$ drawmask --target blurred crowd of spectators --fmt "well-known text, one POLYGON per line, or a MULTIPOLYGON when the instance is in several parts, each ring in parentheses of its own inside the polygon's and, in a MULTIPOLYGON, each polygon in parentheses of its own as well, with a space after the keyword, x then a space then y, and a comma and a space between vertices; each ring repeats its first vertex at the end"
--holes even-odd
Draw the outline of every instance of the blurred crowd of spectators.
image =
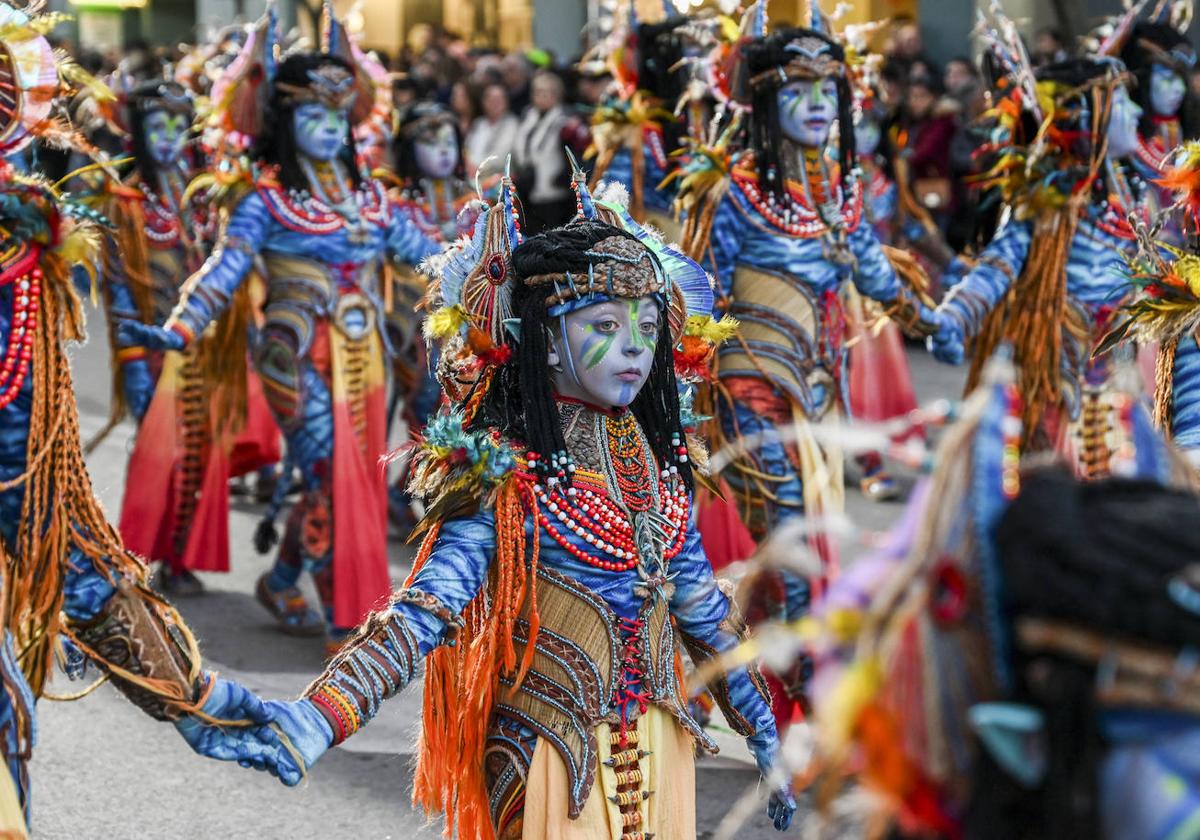
MULTIPOLYGON (((379 56, 395 75, 394 92, 398 107, 417 100, 442 102, 457 116, 468 173, 491 157, 496 168, 510 155, 531 221, 560 217, 573 201, 565 175, 564 144, 580 152, 587 146, 589 116, 609 80, 592 78, 575 71, 575 56, 557 56, 542 50, 507 52, 472 46, 462 37, 439 28, 423 25, 414 27, 401 54, 379 56)), ((912 18, 894 18, 885 46, 878 96, 883 112, 879 156, 890 176, 904 181, 910 194, 925 208, 951 248, 959 251, 971 238, 972 214, 954 211, 971 206, 970 183, 979 139, 972 128, 985 107, 985 83, 974 60, 963 54, 940 66, 928 56, 919 26, 912 18)), ((139 42, 117 55, 84 50, 76 53, 78 63, 94 74, 105 75, 119 65, 127 76, 151 76, 179 60, 185 47, 154 49, 139 42)), ((1030 53, 1035 66, 1062 60, 1072 54, 1063 36, 1052 29, 1043 29, 1030 41, 1030 53)), ((1194 93, 1200 94, 1200 70, 1189 81, 1194 93)), ((58 44, 72 53, 71 44, 58 44)))

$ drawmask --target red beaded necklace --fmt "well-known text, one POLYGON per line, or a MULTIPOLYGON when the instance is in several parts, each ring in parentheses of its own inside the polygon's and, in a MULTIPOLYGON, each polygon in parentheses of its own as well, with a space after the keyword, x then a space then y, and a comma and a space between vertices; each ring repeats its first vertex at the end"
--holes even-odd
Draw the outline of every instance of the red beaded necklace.
POLYGON ((0 367, 0 408, 4 408, 14 400, 24 383, 32 360, 34 338, 37 327, 37 314, 40 307, 43 273, 38 264, 40 256, 40 247, 25 245, 25 251, 0 274, 0 285, 13 284, 12 315, 6 349, 0 367))
MULTIPOLYGON (((663 561, 673 559, 683 549, 690 515, 690 495, 676 468, 665 469, 656 478, 636 420, 630 411, 606 413, 603 422, 616 487, 608 487, 604 476, 579 471, 569 487, 554 477, 545 484, 535 481, 527 502, 539 525, 565 550, 580 561, 599 569, 622 572, 636 568, 641 560, 631 517, 650 511, 657 501, 659 511, 669 524, 663 561), (586 543, 581 548, 571 536, 586 543)), ((530 451, 526 457, 530 473, 535 474, 541 456, 530 451)), ((687 448, 680 444, 675 455, 681 463, 687 460, 687 448)))

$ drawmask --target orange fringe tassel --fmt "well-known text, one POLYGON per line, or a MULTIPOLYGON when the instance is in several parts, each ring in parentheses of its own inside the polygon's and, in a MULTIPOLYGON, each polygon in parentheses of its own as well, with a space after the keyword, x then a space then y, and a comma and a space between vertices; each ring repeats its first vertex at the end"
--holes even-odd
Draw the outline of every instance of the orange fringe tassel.
POLYGON ((1079 217, 1078 203, 1071 201, 1063 207, 1043 212, 1035 222, 1030 251, 1023 270, 1004 301, 988 315, 974 345, 974 357, 967 384, 968 393, 978 385, 984 366, 1001 342, 1012 343, 1018 373, 1018 387, 1023 399, 1023 449, 1029 447, 1041 434, 1040 424, 1047 408, 1061 402, 1061 364, 1064 329, 1069 328, 1066 287, 1066 266, 1079 217))
MULTIPOLYGON (((502 675, 513 675, 515 690, 531 667, 539 625, 534 584, 539 557, 536 518, 531 542, 525 535, 525 522, 535 503, 523 479, 514 478, 501 485, 495 495, 496 550, 487 587, 463 611, 464 624, 453 647, 440 647, 427 657, 423 719, 412 801, 431 815, 441 812, 445 818, 444 835, 494 840, 483 766, 485 742, 502 675), (528 597, 530 601, 530 642, 518 664, 513 640, 515 623, 528 597)), ((438 532, 435 527, 424 539, 413 570, 413 577, 432 555, 438 532)))
POLYGON ((1181 336, 1176 336, 1163 342, 1156 356, 1154 401, 1153 406, 1153 421, 1156 427, 1169 436, 1171 431, 1170 426, 1170 414, 1173 396, 1173 374, 1177 349, 1181 336))

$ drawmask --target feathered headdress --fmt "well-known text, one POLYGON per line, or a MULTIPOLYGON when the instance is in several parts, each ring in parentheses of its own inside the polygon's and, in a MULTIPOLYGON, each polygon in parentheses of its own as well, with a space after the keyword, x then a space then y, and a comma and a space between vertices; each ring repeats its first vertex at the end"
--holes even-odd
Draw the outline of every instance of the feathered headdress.
POLYGON ((268 2, 265 12, 249 32, 238 56, 214 84, 212 94, 212 110, 209 117, 209 125, 223 142, 234 148, 243 149, 249 148, 261 133, 271 87, 280 58, 278 20, 274 2, 268 2))
POLYGON ((53 101, 59 96, 75 90, 85 90, 96 100, 112 100, 112 94, 106 87, 81 69, 64 53, 53 49, 44 36, 68 18, 60 14, 34 14, 0 2, 0 156, 7 157, 19 151, 35 138, 54 146, 75 148, 91 155, 95 151, 86 140, 62 120, 52 116, 53 101))

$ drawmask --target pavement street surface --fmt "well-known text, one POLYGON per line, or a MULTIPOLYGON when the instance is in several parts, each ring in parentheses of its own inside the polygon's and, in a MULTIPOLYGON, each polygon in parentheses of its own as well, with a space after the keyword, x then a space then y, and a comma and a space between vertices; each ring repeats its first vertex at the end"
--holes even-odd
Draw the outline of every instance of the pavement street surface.
MULTIPOLYGON (((34 837, 40 840, 98 840, 102 838, 152 838, 156 840, 210 840, 214 838, 266 838, 270 840, 414 840, 440 837, 441 825, 431 825, 409 804, 412 760, 422 696, 421 685, 414 685, 386 704, 377 719, 348 742, 327 754, 299 788, 286 789, 270 776, 194 755, 172 727, 149 720, 107 684, 75 703, 43 700, 39 706, 39 742, 31 765, 34 837)), ((282 636, 252 596, 254 581, 271 563, 252 549, 252 535, 261 509, 234 500, 231 524, 232 573, 203 575, 208 594, 176 603, 200 641, 206 665, 270 698, 296 697, 323 666, 323 641, 282 636)), ((697 767, 698 836, 706 839, 757 779, 747 750, 736 736, 725 734, 721 756, 701 760, 697 767)), ((74 350, 73 363, 84 440, 102 426, 107 416, 110 381, 106 332, 99 312, 89 309, 90 342, 74 350)), ((117 428, 89 459, 92 481, 112 521, 119 511, 133 426, 128 422, 117 428)), ((921 400, 959 394, 963 372, 936 364, 918 348, 909 348, 921 400)), ((848 492, 849 516, 859 529, 859 540, 886 528, 902 509, 901 503, 873 504, 852 488, 848 492)), ((732 835, 742 840, 778 837, 765 818, 765 798, 751 821, 732 835)), ((405 577, 411 553, 394 534, 391 571, 395 582, 405 577)), ((83 687, 59 674, 49 692, 69 695, 83 687)), ((900 472, 906 490, 913 477, 900 472)))

